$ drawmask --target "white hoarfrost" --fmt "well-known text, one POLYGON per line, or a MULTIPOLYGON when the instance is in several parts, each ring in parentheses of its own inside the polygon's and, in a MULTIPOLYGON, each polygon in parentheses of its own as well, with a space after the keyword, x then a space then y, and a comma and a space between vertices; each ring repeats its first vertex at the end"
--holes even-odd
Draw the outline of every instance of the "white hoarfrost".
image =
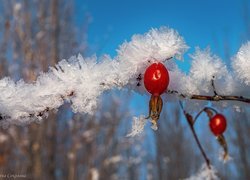
POLYGON ((215 174, 217 173, 213 166, 211 166, 211 169, 208 168, 206 164, 203 164, 200 170, 194 175, 193 175, 190 177, 184 180, 217 180, 219 179, 217 175, 215 174))
POLYGON ((147 122, 147 118, 146 120, 144 116, 139 116, 141 117, 136 118, 138 117, 133 117, 133 121, 132 128, 131 132, 128 135, 127 133, 127 137, 133 137, 142 133, 147 122))
POLYGON ((174 30, 166 28, 154 29, 143 35, 134 35, 131 41, 123 43, 118 50, 118 54, 113 60, 107 55, 97 60, 95 56, 88 58, 84 58, 80 55, 71 57, 69 60, 62 60, 54 67, 50 68, 49 72, 41 74, 33 84, 27 84, 22 80, 15 82, 9 78, 0 79, 0 89, 1 93, 0 100, 0 116, 6 120, 4 122, 19 124, 29 122, 35 119, 40 118, 49 110, 56 109, 62 105, 65 100, 70 102, 74 112, 93 113, 97 106, 98 102, 98 98, 103 91, 115 88, 121 88, 126 87, 138 91, 145 92, 144 88, 137 88, 136 83, 136 79, 139 74, 143 74, 145 67, 150 64, 148 61, 152 62, 157 60, 163 62, 166 58, 173 57, 180 58, 187 47, 182 37, 174 30))
POLYGON ((232 66, 234 70, 236 76, 243 82, 247 85, 249 86, 250 84, 250 42, 249 40, 246 44, 242 45, 242 46, 239 50, 235 57, 233 58, 232 62, 232 66))
POLYGON ((215 77, 216 89, 218 92, 220 83, 216 82, 224 78, 229 75, 228 74, 226 66, 222 62, 217 56, 211 54, 210 50, 208 49, 207 49, 203 51, 199 49, 196 49, 196 52, 192 55, 191 56, 192 62, 190 71, 186 85, 187 87, 184 89, 186 90, 185 94, 212 94, 213 90, 211 84, 211 78, 212 80, 214 76, 215 77))
MULTIPOLYGON (((182 55, 188 48, 182 37, 173 29, 163 27, 159 29, 153 29, 142 35, 134 35, 130 41, 122 44, 117 51, 117 56, 112 59, 107 55, 100 58, 94 57, 84 58, 80 55, 71 57, 69 60, 61 60, 55 67, 51 67, 48 73, 41 73, 35 82, 31 84, 26 83, 22 80, 15 82, 9 78, 4 78, 0 80, 0 118, 5 120, 0 122, 4 126, 7 124, 24 124, 44 117, 49 110, 56 110, 66 101, 70 102, 74 112, 86 113, 93 114, 98 104, 98 98, 106 90, 126 88, 142 94, 147 93, 141 80, 141 86, 137 86, 139 76, 143 79, 145 69, 153 62, 159 61, 165 64, 170 73, 170 79, 169 90, 175 90, 187 96, 194 94, 213 95, 213 89, 211 85, 211 81, 214 75, 214 81, 217 93, 223 95, 249 96, 250 74, 249 76, 250 62, 250 43, 243 45, 233 60, 233 72, 230 72, 220 58, 212 54, 209 49, 201 50, 197 48, 196 52, 190 56, 192 61, 191 65, 190 74, 184 74, 176 64, 174 59, 182 59, 182 55), (165 61, 172 57, 173 59, 165 61)), ((191 108, 205 102, 192 101, 191 103, 187 100, 185 105, 191 108)), ((166 95, 168 100, 175 99, 175 95, 166 95)), ((215 104, 225 106, 228 104, 219 103, 215 104)))

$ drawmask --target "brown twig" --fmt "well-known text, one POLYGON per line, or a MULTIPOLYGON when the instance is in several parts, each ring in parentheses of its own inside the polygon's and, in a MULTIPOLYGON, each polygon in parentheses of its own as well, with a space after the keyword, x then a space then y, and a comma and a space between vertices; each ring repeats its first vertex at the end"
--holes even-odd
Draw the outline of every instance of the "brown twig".
POLYGON ((180 100, 179 102, 180 106, 183 112, 188 123, 193 135, 198 146, 205 160, 206 164, 209 169, 211 169, 210 162, 210 161, 205 152, 199 140, 195 130, 194 127, 194 121, 192 116, 185 111, 183 106, 180 100))
POLYGON ((219 95, 216 90, 214 81, 215 77, 216 76, 213 76, 211 81, 211 85, 213 89, 214 94, 213 96, 203 95, 197 95, 195 94, 191 95, 187 95, 177 92, 179 91, 173 90, 169 90, 165 93, 170 94, 176 94, 181 97, 184 98, 192 99, 197 100, 217 101, 237 101, 241 102, 250 103, 250 98, 247 98, 242 96, 224 95, 219 95))
POLYGON ((197 94, 190 95, 186 95, 178 92, 178 91, 173 90, 169 90, 165 93, 170 94, 175 94, 179 96, 180 97, 189 99, 198 100, 216 101, 237 101, 241 102, 250 103, 250 98, 248 98, 241 96, 225 95, 217 95, 219 94, 211 96, 205 95, 195 95, 197 94))

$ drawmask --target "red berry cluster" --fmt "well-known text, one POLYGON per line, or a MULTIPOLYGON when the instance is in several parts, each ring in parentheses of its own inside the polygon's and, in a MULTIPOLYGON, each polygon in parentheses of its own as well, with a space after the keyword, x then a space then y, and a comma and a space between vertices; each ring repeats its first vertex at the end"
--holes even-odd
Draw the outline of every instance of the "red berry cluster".
MULTIPOLYGON (((163 104, 163 102, 161 98, 161 94, 165 92, 169 84, 169 74, 167 68, 163 64, 159 62, 155 62, 149 66, 146 70, 144 74, 144 85, 147 91, 152 94, 149 103, 149 114, 147 118, 151 118, 151 121, 153 124, 152 128, 156 130, 157 128, 157 122, 159 119, 163 104)), ((201 145, 194 129, 194 125, 196 121, 196 119, 200 116, 202 112, 206 112, 210 120, 209 125, 211 132, 215 135, 218 142, 223 147, 224 151, 223 159, 226 160, 228 156, 228 150, 226 140, 223 134, 226 130, 227 124, 226 118, 221 114, 217 113, 217 111, 210 107, 206 107, 199 112, 195 118, 195 119, 183 109, 182 103, 180 101, 180 105, 183 110, 184 114, 185 114, 195 138, 198 145, 203 155, 206 160, 208 167, 209 165, 209 161, 201 145)), ((137 80, 141 81, 141 73, 137 79, 137 80)), ((137 83, 140 85, 140 82, 137 83)))

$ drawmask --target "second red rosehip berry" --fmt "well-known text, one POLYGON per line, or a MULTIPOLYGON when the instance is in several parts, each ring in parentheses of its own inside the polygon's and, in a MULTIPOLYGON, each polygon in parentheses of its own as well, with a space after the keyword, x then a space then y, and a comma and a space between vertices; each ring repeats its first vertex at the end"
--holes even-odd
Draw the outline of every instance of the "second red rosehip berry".
POLYGON ((217 114, 211 118, 209 123, 210 129, 215 136, 222 135, 226 129, 227 125, 227 122, 225 117, 221 114, 217 114))

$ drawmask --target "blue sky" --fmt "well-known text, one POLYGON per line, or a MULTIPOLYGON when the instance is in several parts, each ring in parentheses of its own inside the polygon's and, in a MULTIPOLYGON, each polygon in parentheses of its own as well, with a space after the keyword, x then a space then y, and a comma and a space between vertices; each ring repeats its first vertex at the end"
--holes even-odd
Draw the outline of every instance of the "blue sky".
MULTIPOLYGON (((186 54, 193 52, 196 46, 203 48, 210 46, 214 53, 218 54, 219 56, 224 57, 224 43, 227 42, 230 48, 229 49, 231 54, 235 53, 243 40, 243 35, 245 28, 243 19, 244 15, 244 0, 211 0, 207 1, 195 0, 132 0, 108 0, 104 1, 98 0, 87 0, 83 1, 77 0, 76 11, 77 17, 82 17, 82 14, 86 12, 90 14, 92 21, 89 25, 88 34, 88 42, 92 49, 91 53, 95 53, 99 55, 106 53, 115 56, 117 47, 125 40, 129 40, 133 34, 147 32, 151 27, 156 28, 162 26, 167 26, 175 29, 183 36, 190 48, 189 52, 186 54)), ((76 18, 77 22, 81 22, 81 20, 76 18)))

